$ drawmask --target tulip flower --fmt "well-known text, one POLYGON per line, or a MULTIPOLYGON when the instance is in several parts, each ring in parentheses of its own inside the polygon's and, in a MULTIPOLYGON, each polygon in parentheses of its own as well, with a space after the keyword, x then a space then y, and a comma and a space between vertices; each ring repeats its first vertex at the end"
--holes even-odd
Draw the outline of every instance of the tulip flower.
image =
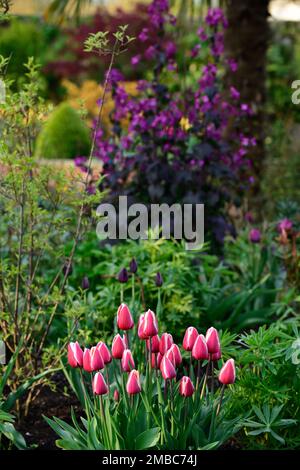
POLYGON ((89 288, 89 280, 87 276, 85 276, 82 280, 82 289, 84 290, 88 290, 89 288))
POLYGON ((129 268, 131 273, 134 274, 136 273, 138 268, 137 263, 134 257, 130 262, 129 268))
MULTIPOLYGON (((151 347, 152 353, 158 353, 159 351, 159 349, 160 339, 158 335, 156 335, 151 338, 151 347)), ((150 342, 148 338, 146 342, 147 345, 147 349, 150 350, 150 342)))
POLYGON ((192 351, 192 357, 198 361, 207 360, 209 357, 207 344, 205 338, 201 333, 197 338, 194 344, 192 351))
POLYGON ((260 242, 261 240, 261 233, 259 229, 256 229, 254 228, 250 230, 249 235, 249 241, 254 244, 256 244, 260 242))
POLYGON ((138 371, 134 369, 129 374, 126 386, 127 393, 130 395, 134 395, 140 393, 141 391, 140 379, 138 371))
POLYGON ((146 340, 147 338, 144 333, 144 329, 143 331, 144 325, 144 319, 145 315, 143 314, 141 314, 139 318, 138 325, 138 337, 143 340, 146 340))
POLYGON ((117 313, 117 324, 118 328, 125 331, 133 328, 134 324, 132 316, 130 311, 128 307, 125 303, 122 303, 119 307, 117 313))
POLYGON ((99 342, 96 346, 100 353, 103 359, 104 363, 104 364, 108 364, 111 362, 112 358, 111 354, 107 346, 104 342, 99 342))
POLYGON ((113 397, 114 399, 114 401, 119 402, 120 397, 119 392, 116 388, 114 391, 113 397))
POLYGON ((157 272, 155 279, 155 283, 157 287, 161 287, 163 284, 163 278, 160 272, 157 272))
POLYGON ((184 396, 185 397, 189 397, 193 395, 194 391, 194 386, 191 380, 188 376, 183 376, 180 381, 179 390, 180 395, 184 396))
POLYGON ((152 337, 157 335, 158 333, 158 323, 154 312, 149 309, 145 314, 143 321, 143 335, 147 338, 152 338, 152 337))
POLYGON ((129 372, 135 368, 135 365, 132 353, 129 349, 125 349, 122 356, 122 360, 121 362, 123 371, 125 372, 129 372))
POLYGON ((212 327, 208 329, 206 335, 206 342, 209 354, 211 354, 219 352, 220 349, 220 345, 218 333, 216 329, 212 327))
POLYGON ((235 366, 234 359, 228 359, 221 369, 219 375, 219 380, 223 385, 227 385, 232 384, 235 382, 235 366))
POLYGON ((78 367, 82 367, 83 363, 83 352, 78 342, 77 341, 75 342, 71 342, 68 346, 68 361, 70 366, 74 368, 78 367))
POLYGON ((176 368, 178 366, 182 363, 182 358, 181 353, 178 346, 176 344, 172 344, 169 350, 166 352, 166 356, 172 361, 176 368))
POLYGON ((108 393, 108 387, 103 376, 101 372, 97 372, 94 377, 92 382, 93 392, 96 395, 103 395, 107 393, 108 393))
POLYGON ((115 359, 122 359, 122 356, 125 349, 127 349, 126 345, 126 341, 119 335, 121 334, 117 334, 114 338, 113 340, 112 347, 112 357, 115 359))
POLYGON ((160 367, 161 361, 163 356, 159 353, 158 354, 154 353, 152 353, 152 364, 151 364, 153 369, 159 369, 160 367))
POLYGON ((163 333, 160 340, 159 351, 162 354, 160 355, 164 355, 172 345, 173 343, 173 338, 171 334, 167 333, 163 333))
POLYGON ((127 268, 122 268, 124 269, 121 269, 118 275, 118 279, 120 283, 126 283, 128 280, 128 273, 126 269, 127 268))
POLYGON ((175 368, 173 364, 170 360, 166 355, 164 355, 161 361, 160 366, 160 370, 162 374, 163 379, 166 380, 172 379, 176 377, 176 372, 175 368))
POLYGON ((92 347, 91 349, 85 348, 83 355, 83 367, 85 371, 90 373, 104 368, 104 362, 102 357, 97 347, 92 347))
POLYGON ((221 349, 216 353, 213 353, 211 357, 212 361, 219 361, 217 360, 221 359, 222 356, 221 349))
POLYGON ((183 348, 187 351, 192 351, 194 344, 198 336, 198 332, 196 328, 192 327, 190 327, 186 329, 186 330, 183 341, 183 348))

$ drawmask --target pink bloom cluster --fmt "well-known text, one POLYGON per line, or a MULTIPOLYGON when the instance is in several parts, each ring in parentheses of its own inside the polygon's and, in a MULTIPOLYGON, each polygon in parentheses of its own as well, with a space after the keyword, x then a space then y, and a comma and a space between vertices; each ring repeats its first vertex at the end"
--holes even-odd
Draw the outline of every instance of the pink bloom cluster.
MULTIPOLYGON (((78 342, 70 343, 68 347, 68 361, 71 367, 79 367, 90 373, 96 373, 93 377, 93 392, 97 395, 103 395, 108 393, 109 387, 104 378, 101 371, 111 363, 112 359, 121 361, 120 366, 122 371, 128 374, 126 388, 128 395, 134 395, 140 393, 142 389, 139 370, 137 370, 132 352, 128 346, 128 331, 134 329, 134 322, 129 307, 123 302, 118 308, 117 317, 117 327, 125 332, 124 336, 117 334, 113 339, 111 351, 104 342, 100 342, 94 347, 82 350, 78 342)), ((171 381, 177 377, 177 370, 183 360, 179 346, 174 343, 172 335, 166 332, 159 336, 159 326, 155 313, 150 309, 140 316, 136 328, 138 338, 146 343, 150 369, 154 369, 159 372, 164 381, 171 381)), ((212 364, 222 357, 218 331, 212 327, 208 329, 205 336, 199 333, 195 327, 188 327, 183 338, 183 350, 189 352, 192 359, 200 362, 205 360, 212 364)), ((220 383, 224 385, 233 384, 235 380, 235 367, 233 359, 229 359, 220 370, 218 378, 220 383)), ((185 398, 193 395, 195 388, 190 376, 184 376, 180 379, 179 392, 185 398)), ((119 391, 115 389, 114 396, 115 400, 119 401, 119 391)))

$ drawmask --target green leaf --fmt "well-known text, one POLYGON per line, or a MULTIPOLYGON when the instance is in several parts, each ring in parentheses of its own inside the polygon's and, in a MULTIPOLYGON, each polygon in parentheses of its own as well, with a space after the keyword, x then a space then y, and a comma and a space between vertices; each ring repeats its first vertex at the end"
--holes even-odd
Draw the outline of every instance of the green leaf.
POLYGON ((155 446, 159 440, 160 436, 160 428, 156 427, 145 431, 143 432, 138 436, 137 437, 135 441, 135 449, 138 450, 142 450, 150 448, 155 446))

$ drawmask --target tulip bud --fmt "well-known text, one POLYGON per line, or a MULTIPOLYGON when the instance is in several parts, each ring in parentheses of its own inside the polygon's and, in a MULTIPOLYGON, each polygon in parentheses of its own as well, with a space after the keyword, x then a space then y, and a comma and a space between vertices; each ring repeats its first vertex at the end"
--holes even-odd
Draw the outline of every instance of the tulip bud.
POLYGON ((113 397, 114 399, 114 401, 119 402, 120 397, 119 392, 116 388, 114 391, 113 397))
POLYGON ((194 344, 192 351, 192 357, 197 360, 205 360, 209 358, 208 349, 207 344, 205 338, 201 333, 197 338, 194 344))
POLYGON ((220 345, 218 333, 216 329, 212 327, 208 329, 206 335, 206 342, 209 354, 217 353, 220 349, 220 345))
POLYGON ((84 290, 88 290, 89 288, 89 280, 87 276, 85 276, 82 280, 82 289, 84 290))
POLYGON ((139 318, 138 325, 138 337, 143 340, 146 340, 147 338, 144 334, 143 330, 144 326, 144 319, 145 315, 143 314, 141 314, 139 318))
POLYGON ((129 265, 130 271, 133 275, 134 274, 137 272, 138 266, 136 261, 135 258, 133 258, 130 263, 130 267, 129 265))
POLYGON ((104 364, 108 364, 111 362, 112 358, 111 354, 107 346, 104 342, 99 342, 96 346, 100 353, 103 359, 104 363, 104 364))
POLYGON ((191 380, 188 376, 183 376, 181 380, 180 379, 179 391, 180 395, 181 395, 185 397, 189 397, 193 395, 194 391, 194 386, 191 380))
POLYGON ((163 278, 160 272, 157 272, 155 279, 155 283, 157 287, 161 287, 163 284, 163 278))
POLYGON ((162 354, 160 355, 164 355, 170 348, 173 343, 173 338, 171 334, 167 333, 163 333, 160 340, 159 351, 162 354))
POLYGON ((261 240, 261 234, 260 230, 254 228, 250 230, 249 237, 249 241, 254 244, 256 244, 260 242, 261 240))
POLYGON ((118 334, 114 337, 112 345, 112 355, 114 359, 122 359, 122 357, 123 353, 126 348, 126 344, 123 338, 118 334))
MULTIPOLYGON (((156 335, 151 338, 151 349, 152 353, 158 353, 159 351, 159 349, 160 339, 158 335, 156 335)), ((150 342, 148 338, 146 342, 147 346, 147 349, 150 350, 150 342)))
POLYGON ((235 366, 234 359, 228 359, 221 369, 218 377, 220 382, 225 385, 232 384, 235 382, 235 366))
POLYGON ((119 329, 124 330, 128 330, 133 328, 134 324, 132 316, 130 311, 128 307, 125 303, 122 303, 119 307, 117 313, 117 325, 119 329))
POLYGON ((75 342, 71 342, 68 346, 68 361, 70 366, 74 368, 78 367, 82 367, 83 363, 83 352, 78 342, 77 341, 75 342))
POLYGON ((151 363, 152 369, 159 369, 161 364, 162 356, 160 353, 156 354, 157 353, 152 353, 152 358, 151 363))
POLYGON ((163 379, 165 380, 172 379, 176 377, 176 371, 174 366, 170 359, 164 355, 161 361, 160 366, 160 370, 162 374, 163 379))
POLYGON ((87 348, 84 349, 83 358, 83 368, 85 371, 90 373, 93 372, 93 369, 91 365, 91 359, 90 350, 87 348))
POLYGON ((166 353, 166 355, 176 367, 180 365, 182 362, 182 358, 181 353, 178 346, 176 344, 172 344, 170 348, 166 353))
POLYGON ((122 360, 121 362, 123 371, 125 372, 129 372, 135 368, 135 365, 132 353, 129 349, 125 349, 122 356, 122 360))
POLYGON ((104 365, 104 361, 98 348, 96 347, 92 347, 90 351, 91 361, 91 366, 93 371, 95 371, 103 369, 105 364, 104 365))
POLYGON ((183 341, 183 348, 187 351, 192 351, 194 344, 198 336, 198 332, 196 328, 192 327, 190 327, 186 329, 186 330, 183 341))
POLYGON ((143 322, 143 335, 147 338, 155 336, 158 334, 158 325, 156 317, 154 313, 154 312, 149 309, 145 314, 143 322))
POLYGON ((118 279, 120 283, 126 283, 128 280, 128 273, 126 269, 127 268, 123 268, 123 270, 122 268, 118 275, 118 279))
POLYGON ((216 353, 213 353, 212 356, 212 361, 219 361, 217 360, 221 359, 222 356, 221 349, 216 353))
POLYGON ((128 377, 126 388, 128 394, 131 395, 137 394, 141 392, 141 387, 140 383, 139 372, 135 369, 131 371, 128 377))
POLYGON ((97 372, 94 376, 92 386, 93 384, 93 393, 96 395, 103 395, 107 393, 108 393, 108 387, 103 376, 101 372, 97 372))

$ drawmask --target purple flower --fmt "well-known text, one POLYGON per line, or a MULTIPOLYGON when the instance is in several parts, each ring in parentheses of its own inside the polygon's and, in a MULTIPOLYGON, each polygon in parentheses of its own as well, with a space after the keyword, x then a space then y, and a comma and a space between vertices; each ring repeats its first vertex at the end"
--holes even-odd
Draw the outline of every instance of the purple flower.
POLYGON ((240 98, 240 94, 234 86, 231 86, 230 89, 230 94, 232 99, 237 100, 240 98))
POLYGON ((128 280, 128 273, 126 269, 127 268, 122 268, 119 273, 118 275, 118 279, 120 283, 126 283, 128 280))
POLYGON ((149 39, 148 32, 149 34, 149 29, 147 28, 143 28, 141 32, 138 37, 142 42, 144 42, 148 40, 149 39))
POLYGON ((138 266, 136 261, 134 257, 130 262, 130 272, 134 274, 137 272, 138 266))
POLYGON ((277 229, 279 232, 285 231, 286 232, 292 231, 291 230, 293 226, 293 222, 290 220, 286 218, 282 220, 278 223, 277 229))
POLYGON ((256 244, 260 242, 261 240, 261 233, 259 229, 256 229, 254 228, 250 230, 249 234, 249 238, 250 242, 256 244))
POLYGON ((87 276, 85 276, 82 280, 82 289, 84 290, 88 290, 89 288, 89 280, 87 276))
POLYGON ((141 55, 139 54, 131 58, 131 65, 135 66, 138 65, 141 59, 141 55))
POLYGON ((155 277, 155 283, 157 287, 161 287, 163 284, 163 278, 160 272, 157 272, 156 276, 155 277))

